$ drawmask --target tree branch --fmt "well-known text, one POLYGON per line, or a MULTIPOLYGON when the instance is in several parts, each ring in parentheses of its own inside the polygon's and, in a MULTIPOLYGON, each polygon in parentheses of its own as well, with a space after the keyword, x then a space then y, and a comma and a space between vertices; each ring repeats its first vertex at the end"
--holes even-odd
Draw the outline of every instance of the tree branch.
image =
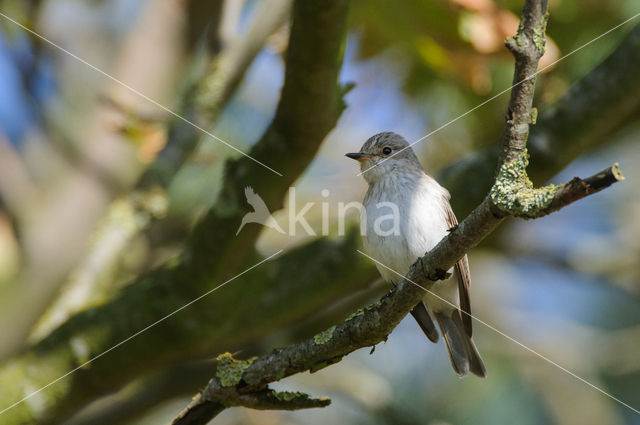
MULTIPOLYGON (((244 200, 243 188, 250 183, 272 211, 280 207, 288 188, 313 159, 323 139, 334 126, 344 107, 338 82, 346 34, 348 0, 333 0, 320 3, 299 0, 294 7, 284 87, 274 120, 265 134, 250 152, 251 156, 283 173, 281 177, 245 158, 227 162, 223 192, 215 205, 196 227, 189 240, 187 252, 177 265, 170 264, 143 276, 125 287, 116 297, 103 305, 77 314, 41 341, 0 369, 0 381, 18 382, 31 388, 39 388, 117 344, 235 275, 239 265, 256 263, 253 245, 259 234, 260 226, 248 226, 236 237, 235 232, 240 219, 249 209, 244 200), (29 376, 19 375, 28 369, 29 376)), ((37 395, 45 398, 45 409, 35 409, 27 403, 22 403, 2 414, 4 423, 56 423, 76 410, 78 405, 115 389, 142 373, 184 359, 219 351, 221 347, 240 346, 264 331, 299 317, 299 307, 284 312, 273 310, 280 305, 263 305, 258 293, 273 289, 267 284, 300 278, 298 252, 280 257, 283 262, 265 264, 276 280, 270 281, 261 274, 246 274, 239 283, 239 291, 217 291, 216 298, 190 308, 188 315, 181 313, 127 342, 127 350, 110 350, 108 362, 94 361, 89 368, 76 371, 52 392, 42 392, 37 395), (245 323, 254 320, 257 305, 269 312, 277 322, 255 322, 248 328, 253 331, 241 335, 224 325, 233 320, 245 323), (238 299, 246 300, 247 290, 255 295, 254 303, 239 303, 238 299), (166 344, 166 337, 172 338, 172 344, 166 344)), ((356 279, 363 268, 357 267, 346 270, 347 275, 333 274, 331 263, 351 257, 352 264, 365 264, 357 259, 351 238, 351 251, 329 254, 324 261, 314 261, 315 269, 308 267, 304 273, 314 273, 308 283, 318 283, 317 277, 325 276, 327 288, 356 279)), ((3 393, 3 406, 10 405, 25 396, 22 387, 12 387, 3 393)), ((290 295, 307 282, 294 280, 295 285, 282 292, 290 295)), ((323 302, 319 299, 301 301, 304 297, 298 294, 290 303, 323 302)))
POLYGON ((535 87, 535 76, 537 71, 539 59, 543 56, 545 49, 545 34, 548 17, 546 7, 547 0, 534 1, 536 2, 526 1, 523 9, 521 21, 516 35, 507 39, 505 43, 516 59, 512 90, 509 103, 501 153, 499 158, 498 167, 513 161, 525 151, 529 129, 529 124, 533 122, 531 114, 535 87))
MULTIPOLYGON (((165 190, 201 140, 201 132, 185 121, 173 119, 169 127, 167 145, 141 177, 136 188, 129 194, 112 202, 107 213, 95 233, 87 255, 71 275, 65 290, 40 320, 33 334, 36 338, 40 338, 94 301, 104 298, 106 291, 112 290, 115 271, 128 254, 127 245, 137 236, 145 233, 160 218, 164 217, 168 207, 165 190)), ((290 0, 267 0, 253 13, 246 36, 224 47, 212 62, 202 81, 193 82, 194 89, 188 89, 182 113, 193 121, 197 120, 200 127, 209 128, 216 120, 233 93, 239 85, 249 66, 264 44, 268 36, 285 23, 290 9, 290 0)), ((213 7, 202 4, 206 1, 189 2, 189 13, 196 13, 192 8, 213 7)), ((202 25, 216 17, 200 17, 202 25)), ((203 28, 190 29, 200 35, 203 28)))
POLYGON ((261 139, 249 152, 250 156, 278 171, 282 176, 265 169, 247 157, 227 162, 223 187, 216 204, 198 224, 191 235, 185 257, 185 265, 190 280, 202 283, 204 288, 208 283, 230 276, 246 259, 253 249, 253 245, 260 233, 261 228, 257 226, 246 227, 236 236, 237 225, 245 214, 251 211, 251 207, 245 202, 244 189, 248 184, 261 196, 270 211, 281 209, 288 189, 313 159, 323 139, 335 125, 344 107, 342 100, 344 90, 337 83, 341 65, 346 32, 347 0, 333 0, 321 4, 314 2, 295 2, 293 10, 293 21, 286 59, 285 82, 274 120, 261 139))
MULTIPOLYGON (((18 221, 23 257, 22 269, 14 284, 0 290, 0 323, 13 323, 3 333, 0 345, 0 360, 22 349, 31 328, 48 306, 70 271, 82 256, 88 239, 113 198, 120 192, 133 186, 144 169, 144 165, 137 155, 136 144, 128 135, 113 130, 111 123, 127 121, 126 114, 112 109, 111 105, 99 105, 86 123, 87 133, 82 135, 82 143, 78 145, 78 160, 73 166, 56 175, 42 191, 52 195, 39 197, 34 204, 29 205, 29 214, 18 221), (60 249, 60 241, 64 241, 64 249, 60 249)), ((145 4, 137 24, 118 53, 112 73, 118 81, 125 81, 151 98, 157 98, 173 84, 183 43, 174 42, 181 32, 181 14, 176 12, 174 2, 165 0, 145 4), (165 45, 158 54, 142 59, 149 46, 165 45), (157 28, 167 28, 163 32, 157 28)), ((148 101, 132 93, 119 84, 111 81, 105 89, 112 96, 125 99, 130 109, 138 111, 148 106, 148 101)))
MULTIPOLYGON (((637 25, 611 54, 600 64, 572 85, 562 98, 542 111, 531 131, 527 144, 531 157, 531 165, 528 169, 528 173, 533 181, 539 184, 545 182, 579 156, 609 142, 613 133, 636 119, 640 110, 640 66, 640 25, 637 25)), ((453 194, 452 205, 459 214, 468 214, 482 199, 493 184, 499 149, 487 148, 468 157, 442 170, 439 175, 439 181, 453 194)))
POLYGON ((520 81, 524 75, 527 79, 512 91, 498 175, 493 189, 467 218, 432 250, 413 264, 408 274, 391 293, 377 303, 355 313, 343 323, 332 327, 311 338, 247 361, 235 360, 228 353, 220 356, 216 377, 211 379, 204 391, 197 395, 173 422, 173 425, 205 424, 231 403, 230 398, 239 398, 247 394, 264 391, 268 384, 294 374, 306 371, 314 371, 340 361, 342 357, 360 348, 372 346, 383 341, 424 295, 438 277, 451 267, 470 249, 477 245, 509 215, 521 216, 520 206, 526 205, 527 218, 541 216, 606 187, 622 178, 616 166, 585 180, 575 179, 561 187, 533 189, 526 175, 527 156, 526 149, 526 137, 531 119, 534 78, 528 78, 544 51, 544 30, 546 23, 546 0, 527 0, 523 9, 523 18, 517 35, 506 42, 516 59, 514 81, 520 81))
MULTIPOLYGON (((330 299, 326 297, 327 291, 303 276, 298 277, 306 282, 305 289, 298 292, 300 300, 315 300, 314 305, 304 304, 295 309, 298 320, 289 319, 275 332, 265 332, 237 349, 248 356, 270 351, 274 347, 299 341, 307 338, 339 321, 343 320, 357 309, 377 299, 389 290, 388 284, 378 277, 373 284, 367 284, 367 279, 373 279, 379 274, 374 266, 364 260, 358 273, 362 276, 339 283, 344 289, 341 294, 332 295, 330 299)), ((138 378, 114 394, 101 398, 98 403, 88 406, 64 423, 68 425, 107 425, 135 420, 142 417, 159 404, 172 399, 190 397, 195 389, 204 386, 203 377, 216 375, 216 363, 205 359, 201 361, 188 360, 183 363, 158 370, 138 378)), ((301 254, 297 263, 299 269, 306 270, 309 262, 316 262, 316 257, 325 257, 324 250, 336 257, 340 257, 332 244, 316 246, 318 250, 307 259, 301 254)), ((337 275, 354 267, 351 259, 345 258, 339 262, 334 262, 331 266, 337 275)), ((291 308, 291 297, 287 299, 278 299, 273 303, 278 305, 277 311, 284 311, 291 308)), ((281 286, 273 286, 270 291, 271 297, 280 293, 293 282, 283 282, 281 286)), ((246 330, 246 324, 236 323, 232 325, 239 333, 246 330)), ((327 287, 324 282, 318 284, 327 287)), ((293 250, 304 249, 300 247, 293 250)))
MULTIPOLYGON (((25 423, 17 418, 28 417, 27 423, 57 423, 97 396, 116 390, 129 381, 151 371, 159 370, 180 361, 188 361, 225 350, 244 350, 257 340, 295 323, 330 304, 336 303, 357 290, 367 288, 378 272, 357 253, 359 234, 353 231, 346 239, 338 241, 319 239, 292 250, 234 281, 219 291, 128 342, 122 348, 109 352, 104 360, 99 359, 61 381, 62 387, 38 394, 50 407, 40 416, 34 416, 28 403, 21 404, 3 414, 3 424, 25 423)), ((19 383, 5 386, 0 394, 2 409, 25 396, 22 387, 36 389, 43 386, 202 294, 180 296, 171 287, 150 283, 146 285, 125 289, 121 296, 104 306, 80 313, 41 342, 0 368, 0 382, 19 383), (21 374, 26 370, 30 371, 29 376, 21 374)))

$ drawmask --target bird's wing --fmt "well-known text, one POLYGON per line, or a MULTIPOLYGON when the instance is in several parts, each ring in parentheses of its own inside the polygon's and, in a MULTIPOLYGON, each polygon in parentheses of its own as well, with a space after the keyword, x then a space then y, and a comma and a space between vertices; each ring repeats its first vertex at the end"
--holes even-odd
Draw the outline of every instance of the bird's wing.
POLYGON ((253 207, 255 211, 261 213, 266 211, 267 215, 269 214, 268 210, 265 203, 260 196, 256 194, 251 186, 247 186, 245 189, 245 195, 248 203, 253 207))
MULTIPOLYGON (((460 302, 460 309, 468 314, 461 313, 461 317, 465 331, 470 338, 472 335, 472 320, 471 313, 470 290, 470 273, 467 255, 466 255, 456 263, 455 268, 458 278, 458 282, 460 302)), ((450 228, 457 227, 458 223, 457 219, 449 203, 450 202, 445 202, 446 206, 447 218, 448 224, 450 228)))

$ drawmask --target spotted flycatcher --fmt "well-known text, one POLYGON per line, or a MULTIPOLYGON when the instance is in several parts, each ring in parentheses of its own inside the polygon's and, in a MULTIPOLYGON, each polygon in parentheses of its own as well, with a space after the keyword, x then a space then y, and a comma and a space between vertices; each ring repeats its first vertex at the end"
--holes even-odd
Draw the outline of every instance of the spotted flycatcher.
MULTIPOLYGON (((413 263, 436 245, 458 223, 449 202, 450 194, 430 176, 425 173, 417 157, 405 139, 391 131, 375 135, 366 141, 358 153, 347 153, 348 157, 359 161, 363 176, 369 185, 365 198, 361 218, 365 230, 363 240, 365 250, 374 258, 401 275, 405 275, 413 263), (395 205, 399 226, 393 231, 383 225, 388 217, 388 210, 381 205, 395 205)), ((447 348, 453 369, 461 377, 470 372, 481 377, 486 376, 486 369, 472 339, 472 326, 469 288, 470 278, 467 256, 457 262, 447 279, 436 282, 421 302, 414 307, 412 314, 428 338, 433 342, 437 342, 439 336, 431 317, 437 321, 447 348)), ((386 281, 396 284, 402 277, 383 266, 377 265, 379 272, 386 281)))

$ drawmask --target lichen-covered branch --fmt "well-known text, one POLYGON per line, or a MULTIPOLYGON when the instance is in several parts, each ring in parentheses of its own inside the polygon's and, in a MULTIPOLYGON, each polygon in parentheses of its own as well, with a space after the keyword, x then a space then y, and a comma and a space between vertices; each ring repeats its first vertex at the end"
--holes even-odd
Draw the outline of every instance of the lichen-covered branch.
MULTIPOLYGON (((346 355, 360 348, 374 346, 383 341, 424 295, 424 291, 434 284, 430 277, 444 274, 469 250, 479 243, 509 215, 532 217, 548 213, 580 198, 603 188, 622 178, 616 166, 585 180, 576 179, 561 187, 534 189, 526 174, 527 157, 526 143, 533 99, 533 80, 528 80, 512 93, 498 175, 493 189, 465 220, 428 253, 413 264, 408 274, 391 293, 377 303, 356 312, 341 324, 333 326, 311 338, 245 362, 233 360, 230 354, 222 355, 226 362, 218 364, 218 370, 205 389, 173 420, 173 425, 205 424, 229 404, 229 394, 237 397, 265 390, 270 383, 291 375, 307 371, 314 371, 340 361, 346 355), (233 376, 231 380, 224 377, 233 376)), ((515 80, 537 66, 537 62, 543 52, 544 29, 546 24, 546 0, 526 0, 523 12, 523 20, 515 38, 508 40, 507 44, 516 58, 515 80)))
MULTIPOLYGON (((640 57, 640 25, 636 25, 627 36, 604 61, 572 85, 570 89, 558 101, 541 111, 535 124, 531 129, 527 144, 532 164, 527 169, 530 179, 539 184, 545 182, 579 156, 610 142, 612 134, 629 123, 637 119, 640 108, 640 57)), ((439 180, 453 194, 451 203, 458 214, 467 214, 482 200, 493 183, 499 148, 486 148, 440 171, 439 180)))
MULTIPOLYGON (((168 206, 166 189, 178 171, 195 149, 202 136, 201 131, 184 121, 175 118, 169 125, 167 145, 141 177, 137 187, 126 195, 112 202, 107 213, 93 236, 91 246, 86 256, 67 281, 65 290, 39 321, 33 336, 40 338, 62 323, 73 314, 91 304, 93 300, 103 299, 105 292, 112 289, 114 277, 117 268, 128 254, 127 245, 137 236, 145 233, 157 220, 165 217, 168 206)), ((268 0, 252 15, 246 35, 223 48, 213 60, 202 81, 193 83, 195 89, 188 90, 182 113, 198 123, 202 128, 209 128, 215 121, 237 87, 249 66, 264 44, 268 36, 286 21, 290 8, 290 0, 268 0)), ((216 5, 204 5, 202 1, 189 2, 189 13, 195 13, 194 9, 212 7, 216 5)), ((211 17, 193 17, 203 25, 199 28, 189 30, 199 34, 211 17)))
MULTIPOLYGON (((307 394, 299 392, 279 392, 267 388, 263 390, 245 394, 238 393, 235 388, 231 388, 226 393, 228 400, 228 405, 221 401, 209 402, 197 405, 192 408, 190 404, 174 421, 173 424, 190 425, 205 425, 209 420, 208 418, 215 416, 226 408, 234 406, 238 406, 261 410, 298 410, 312 408, 325 407, 331 404, 331 400, 327 398, 312 398, 307 394), (193 414, 197 411, 197 415, 193 414)), ((224 391, 219 391, 216 395, 217 398, 221 398, 224 391)))
POLYGON ((243 394, 230 400, 235 403, 234 405, 246 407, 261 410, 296 410, 321 407, 326 407, 331 403, 330 399, 322 397, 320 398, 313 398, 304 393, 299 392, 277 391, 268 389, 264 391, 248 394, 243 394))
POLYGON ((574 177, 571 181, 558 188, 553 199, 546 208, 540 209, 540 216, 549 214, 561 208, 585 197, 598 192, 610 186, 615 183, 624 180, 624 178, 617 162, 611 166, 592 176, 582 179, 578 177, 574 177))
POLYGON ((549 185, 535 189, 526 172, 526 168, 528 164, 528 157, 526 150, 521 156, 509 163, 504 164, 501 168, 489 195, 492 203, 499 209, 507 215, 526 219, 540 218, 564 207, 576 201, 606 188, 615 183, 624 179, 617 163, 590 177, 583 179, 576 177, 564 185, 549 185))
MULTIPOLYGON (((216 363, 206 360, 197 362, 190 360, 141 376, 116 393, 102 398, 99 405, 81 412, 64 423, 68 425, 109 425, 133 420, 144 415, 161 403, 173 399, 190 397, 196 388, 201 388, 205 383, 204 377, 216 376, 216 363)), ((342 281, 343 290, 330 301, 321 300, 316 306, 306 306, 301 304, 296 313, 300 319, 284 324, 275 332, 256 337, 241 347, 242 352, 249 356, 271 350, 276 345, 284 345, 305 339, 347 317, 357 309, 380 297, 390 289, 388 283, 376 277, 378 273, 374 265, 365 261, 359 272, 361 276, 356 280, 342 281), (368 279, 375 279, 373 284, 366 284, 368 279)), ((317 287, 306 277, 306 299, 324 298, 328 293, 322 288, 317 287)), ((349 258, 332 265, 336 274, 340 275, 352 266, 349 258)), ((245 327, 242 323, 230 324, 237 328, 237 332, 245 331, 245 327)), ((302 270, 308 266, 301 256, 299 266, 302 270)), ((326 245, 322 249, 334 250, 334 246, 326 245)), ((291 304, 283 303, 281 311, 291 304)), ((315 261, 311 258, 306 261, 315 261)))
POLYGON ((535 86, 535 78, 537 71, 539 59, 545 54, 545 34, 548 17, 546 7, 546 0, 532 2, 526 1, 523 9, 521 21, 516 35, 507 39, 504 43, 512 53, 516 60, 513 81, 501 151, 498 163, 499 168, 503 164, 514 160, 525 151, 529 130, 529 126, 534 120, 532 105, 535 86))
MULTIPOLYGON (((46 180, 28 206, 29 214, 16 220, 19 230, 22 255, 21 273, 12 284, 0 289, 0 323, 12 323, 4 329, 0 346, 0 360, 17 352, 24 346, 31 328, 48 306, 72 269, 84 253, 87 241, 112 200, 122 191, 131 189, 146 166, 140 159, 137 140, 113 128, 128 120, 127 114, 106 104, 100 104, 82 127, 86 132, 82 134, 71 166, 42 178, 46 180), (64 240, 64 249, 60 249, 60 242, 64 240)), ((182 53, 182 43, 177 42, 182 34, 181 6, 170 0, 145 3, 137 24, 126 38, 110 66, 110 72, 117 81, 124 81, 151 98, 158 99, 170 93, 178 74, 178 59, 182 53), (158 44, 165 47, 152 57, 145 57, 144 53, 158 44)), ((126 105, 128 110, 143 111, 148 107, 148 101, 133 93, 118 83, 111 82, 100 90, 126 105)), ((50 44, 42 42, 44 47, 53 48, 50 44)), ((47 169, 45 161, 38 166, 47 169)))
MULTIPOLYGON (((25 402, 2 414, 3 424, 40 424, 57 423, 97 396, 117 389, 132 379, 176 363, 222 351, 244 349, 255 341, 302 319, 330 304, 335 303, 357 290, 366 288, 376 277, 376 270, 355 251, 359 245, 359 234, 355 231, 342 241, 316 240, 281 255, 257 269, 231 282, 225 287, 135 338, 61 381, 55 387, 38 394, 38 401, 44 403, 46 409, 34 411, 31 403, 25 402)), ((202 294, 179 293, 173 286, 171 276, 165 283, 159 280, 163 274, 148 276, 149 282, 126 288, 119 297, 104 306, 80 313, 44 340, 0 368, 0 382, 16 384, 3 386, 0 396, 2 409, 62 375, 202 294)))
POLYGON ((227 162, 222 190, 215 205, 198 224, 192 233, 185 256, 188 280, 205 283, 223 278, 233 273, 251 251, 260 231, 258 226, 245 227, 236 237, 237 226, 243 216, 253 210, 245 201, 244 188, 250 185, 263 200, 271 212, 281 208, 288 189, 313 159, 323 139, 335 125, 344 107, 342 100, 343 91, 337 81, 342 62, 346 32, 348 0, 332 0, 324 3, 298 1, 294 4, 292 25, 286 60, 285 81, 274 120, 261 139, 249 152, 250 156, 279 172, 282 176, 259 166, 252 160, 244 158, 227 162))
MULTIPOLYGON (((281 172, 282 177, 245 158, 228 161, 221 195, 216 204, 196 226, 188 241, 185 255, 174 262, 137 278, 112 299, 100 306, 75 315, 45 338, 0 369, 1 381, 18 383, 4 388, 0 401, 4 408, 78 366, 88 359, 101 353, 237 274, 240 267, 258 263, 253 246, 260 232, 260 226, 246 226, 237 237, 235 233, 241 218, 250 208, 244 201, 243 187, 251 185, 272 211, 280 208, 287 190, 313 159, 322 141, 334 126, 344 107, 341 87, 337 84, 345 44, 348 0, 333 0, 320 3, 299 0, 294 6, 284 86, 274 120, 262 138, 249 152, 251 156, 281 172)), ((282 256, 281 260, 263 265, 276 280, 265 279, 263 274, 247 274, 207 299, 127 342, 126 348, 109 351, 108 359, 99 359, 57 383, 55 387, 40 393, 37 406, 23 402, 3 414, 3 422, 9 424, 36 423, 58 423, 81 405, 101 395, 114 390, 140 374, 181 360, 241 346, 266 331, 275 329, 308 309, 308 303, 327 302, 327 298, 307 299, 299 293, 289 300, 290 309, 282 309, 280 303, 265 304, 259 294, 272 289, 277 280, 292 282, 281 295, 290 295, 307 283, 298 279, 314 270, 306 279, 315 286, 323 275, 328 295, 331 287, 344 289, 349 281, 361 279, 360 273, 371 268, 356 257, 353 237, 351 252, 330 253, 322 260, 308 253, 299 258, 301 250, 282 256), (334 276, 331 264, 350 258, 358 265, 334 276), (300 274, 299 267, 301 260, 311 258, 315 261, 300 274), (248 332, 238 333, 236 328, 224 324, 243 322, 248 332)))
POLYGON ((573 84, 562 98, 544 110, 532 130, 528 146, 532 162, 529 171, 533 180, 539 184, 543 183, 554 175, 554 170, 562 169, 579 156, 606 144, 610 144, 615 133, 629 124, 637 121, 640 114, 640 73, 636 71, 640 68, 640 24, 637 24, 606 59, 583 77, 573 84))

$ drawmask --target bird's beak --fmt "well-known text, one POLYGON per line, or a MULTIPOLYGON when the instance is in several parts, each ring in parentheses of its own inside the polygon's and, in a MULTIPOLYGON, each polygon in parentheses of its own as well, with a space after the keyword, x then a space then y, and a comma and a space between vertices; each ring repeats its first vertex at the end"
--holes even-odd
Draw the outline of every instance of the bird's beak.
POLYGON ((363 153, 347 153, 345 156, 358 161, 363 161, 374 156, 373 154, 363 153))

